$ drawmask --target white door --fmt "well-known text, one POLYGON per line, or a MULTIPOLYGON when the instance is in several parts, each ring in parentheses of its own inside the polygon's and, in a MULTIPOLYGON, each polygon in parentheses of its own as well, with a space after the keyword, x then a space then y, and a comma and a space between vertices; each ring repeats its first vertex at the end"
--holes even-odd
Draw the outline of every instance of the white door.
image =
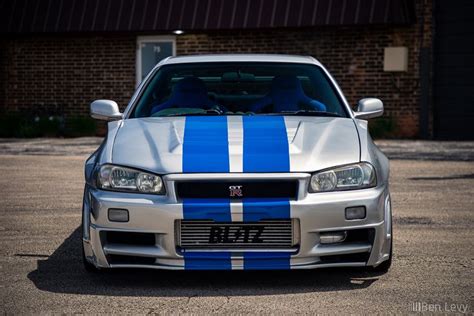
POLYGON ((174 37, 166 36, 145 36, 137 38, 137 47, 136 82, 137 86, 148 74, 158 62, 167 57, 176 55, 176 43, 174 37))

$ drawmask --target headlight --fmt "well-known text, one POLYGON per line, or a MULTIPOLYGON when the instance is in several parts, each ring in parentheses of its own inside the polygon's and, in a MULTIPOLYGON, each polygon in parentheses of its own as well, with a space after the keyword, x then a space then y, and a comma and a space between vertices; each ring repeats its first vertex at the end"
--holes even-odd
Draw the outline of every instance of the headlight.
POLYGON ((316 173, 311 177, 309 192, 322 192, 342 190, 349 190, 373 187, 376 185, 376 176, 374 168, 370 163, 359 163, 356 164, 340 167, 316 173))
POLYGON ((101 166, 97 177, 98 187, 107 190, 120 191, 135 192, 159 194, 164 194, 164 188, 162 180, 159 176, 141 171, 123 167, 111 165, 105 165, 101 166))

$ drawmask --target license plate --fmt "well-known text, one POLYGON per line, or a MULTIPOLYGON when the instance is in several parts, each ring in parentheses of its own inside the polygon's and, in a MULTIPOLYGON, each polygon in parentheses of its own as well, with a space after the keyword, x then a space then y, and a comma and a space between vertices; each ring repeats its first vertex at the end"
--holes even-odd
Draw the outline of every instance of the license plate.
POLYGON ((234 243, 255 244, 262 243, 263 241, 261 237, 264 230, 264 226, 251 226, 247 225, 243 226, 238 226, 234 225, 230 226, 224 225, 217 226, 212 226, 210 231, 209 240, 209 244, 230 244, 234 243))

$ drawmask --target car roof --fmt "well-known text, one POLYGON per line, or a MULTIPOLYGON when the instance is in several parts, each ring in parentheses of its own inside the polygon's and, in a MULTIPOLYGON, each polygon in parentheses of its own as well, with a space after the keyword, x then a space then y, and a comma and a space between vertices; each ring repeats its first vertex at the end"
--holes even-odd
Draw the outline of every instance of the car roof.
POLYGON ((279 54, 208 54, 206 55, 191 55, 183 56, 169 57, 161 61, 157 66, 160 66, 170 64, 192 63, 215 62, 271 62, 294 63, 316 64, 314 65, 323 66, 316 59, 310 56, 287 55, 279 54))

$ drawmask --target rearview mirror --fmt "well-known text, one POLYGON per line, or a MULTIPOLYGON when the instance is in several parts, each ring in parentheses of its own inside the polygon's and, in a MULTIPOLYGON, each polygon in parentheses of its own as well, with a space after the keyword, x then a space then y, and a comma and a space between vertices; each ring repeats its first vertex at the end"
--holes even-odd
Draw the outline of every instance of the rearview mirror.
POLYGON ((353 113, 355 114, 355 118, 362 119, 366 119, 378 117, 383 115, 383 104, 381 100, 376 98, 364 98, 359 101, 358 104, 357 112, 353 113))
POLYGON ((119 110, 118 106, 116 102, 111 100, 96 100, 91 103, 90 108, 90 113, 91 117, 96 119, 109 121, 122 119, 123 115, 119 110))

